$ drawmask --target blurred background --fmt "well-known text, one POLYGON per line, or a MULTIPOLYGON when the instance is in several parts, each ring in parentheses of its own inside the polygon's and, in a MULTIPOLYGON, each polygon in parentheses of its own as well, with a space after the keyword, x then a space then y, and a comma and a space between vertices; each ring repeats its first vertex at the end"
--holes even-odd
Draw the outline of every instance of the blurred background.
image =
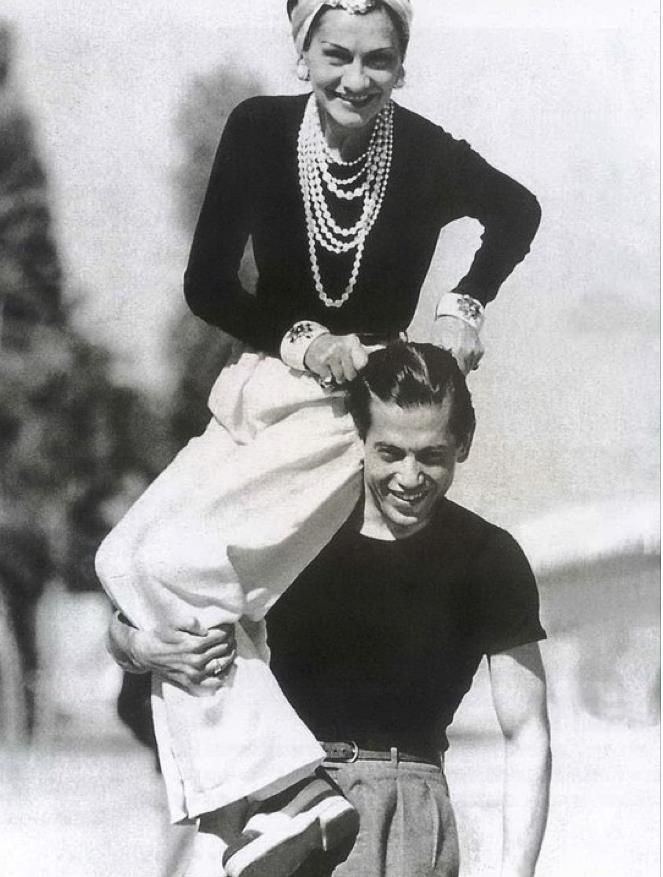
MULTIPOLYGON (((183 443, 205 425, 205 395, 229 353, 230 340, 186 313, 180 279, 216 143, 229 110, 246 95, 300 91, 284 10, 277 0, 98 2, 4 0, 0 25, 0 855, 6 877, 173 877, 187 837, 167 826, 140 678, 124 680, 103 649, 109 608, 94 577, 92 558, 101 538, 183 443)), ((470 460, 460 471, 452 497, 516 533, 533 562, 540 582, 554 750, 554 773, 550 819, 539 875, 650 875, 659 874, 660 560, 658 487, 659 367, 659 180, 658 7, 654 2, 571 0, 493 4, 486 0, 418 0, 405 86, 396 99, 438 122, 538 195, 544 218, 532 251, 487 311, 485 360, 471 381, 480 424, 470 460)), ((466 877, 499 873, 501 744, 482 670, 456 721, 448 772, 458 814, 466 877)), ((478 244, 479 227, 465 220, 444 231, 411 332, 422 339, 439 290, 453 288, 478 244)), ((242 271, 249 287, 254 276, 249 252, 242 271)))

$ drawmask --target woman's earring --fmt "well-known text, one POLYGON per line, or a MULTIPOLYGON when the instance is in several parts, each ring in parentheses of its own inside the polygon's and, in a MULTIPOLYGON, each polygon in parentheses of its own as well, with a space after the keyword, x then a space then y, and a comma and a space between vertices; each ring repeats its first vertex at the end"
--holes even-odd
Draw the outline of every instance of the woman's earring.
POLYGON ((401 67, 396 80, 394 84, 394 88, 402 88, 405 84, 405 69, 402 65, 401 67))
POLYGON ((297 76, 300 81, 309 81, 310 77, 310 72, 308 67, 303 57, 300 57, 298 61, 296 70, 297 72, 297 76))

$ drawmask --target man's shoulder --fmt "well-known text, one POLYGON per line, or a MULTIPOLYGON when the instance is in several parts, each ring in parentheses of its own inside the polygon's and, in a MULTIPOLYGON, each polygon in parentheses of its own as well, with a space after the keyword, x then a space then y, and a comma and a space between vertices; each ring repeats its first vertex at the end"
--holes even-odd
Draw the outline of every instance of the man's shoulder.
POLYGON ((489 535, 502 529, 468 508, 457 503, 445 497, 439 504, 434 519, 435 526, 441 528, 453 528, 471 534, 480 534, 489 535))
POLYGON ((436 534, 447 539, 451 533, 457 543, 466 548, 472 548, 476 550, 482 550, 490 548, 497 550, 508 545, 512 545, 515 541, 512 535, 503 528, 487 520, 475 512, 446 498, 441 502, 433 521, 436 534))
POLYGON ((472 511, 444 498, 438 510, 434 522, 437 544, 442 546, 441 550, 458 558, 465 558, 467 572, 476 580, 490 581, 494 589, 499 582, 510 582, 509 587, 519 587, 524 583, 528 586, 535 581, 530 562, 517 540, 505 529, 488 521, 472 511))

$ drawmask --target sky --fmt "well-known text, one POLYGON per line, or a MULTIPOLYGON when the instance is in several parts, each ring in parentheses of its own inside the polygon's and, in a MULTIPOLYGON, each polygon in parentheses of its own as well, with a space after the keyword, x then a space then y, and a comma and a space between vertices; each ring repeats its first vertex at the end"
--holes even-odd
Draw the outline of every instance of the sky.
MULTIPOLYGON (((485 362, 471 380, 480 424, 470 461, 459 473, 456 498, 506 524, 562 506, 636 497, 656 490, 658 447, 658 10, 652 2, 515 2, 418 0, 405 86, 397 99, 467 140, 493 164, 522 182, 540 197, 544 219, 530 255, 505 284, 497 301, 487 309, 485 362)), ((5 0, 2 14, 15 24, 17 45, 16 85, 34 117, 53 192, 57 232, 67 272, 69 298, 78 300, 76 319, 84 333, 115 351, 117 378, 165 394, 171 370, 163 352, 165 328, 182 307, 181 278, 189 244, 176 221, 172 178, 180 156, 173 118, 192 79, 222 64, 254 74, 272 94, 299 91, 282 0, 209 0, 128 2, 5 0)), ((424 335, 436 295, 463 274, 478 242, 478 228, 466 220, 443 232, 415 322, 415 331, 424 335)))

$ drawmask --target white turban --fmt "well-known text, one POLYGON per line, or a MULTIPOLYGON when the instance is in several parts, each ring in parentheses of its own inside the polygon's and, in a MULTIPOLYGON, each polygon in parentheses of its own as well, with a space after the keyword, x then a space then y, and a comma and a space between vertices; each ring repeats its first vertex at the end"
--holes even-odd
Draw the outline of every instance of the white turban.
POLYGON ((309 31, 315 17, 323 7, 342 8, 353 14, 359 14, 367 12, 381 2, 392 10, 401 23, 406 42, 409 38, 413 12, 410 0, 299 0, 291 11, 290 16, 293 37, 298 54, 302 54, 309 31))

